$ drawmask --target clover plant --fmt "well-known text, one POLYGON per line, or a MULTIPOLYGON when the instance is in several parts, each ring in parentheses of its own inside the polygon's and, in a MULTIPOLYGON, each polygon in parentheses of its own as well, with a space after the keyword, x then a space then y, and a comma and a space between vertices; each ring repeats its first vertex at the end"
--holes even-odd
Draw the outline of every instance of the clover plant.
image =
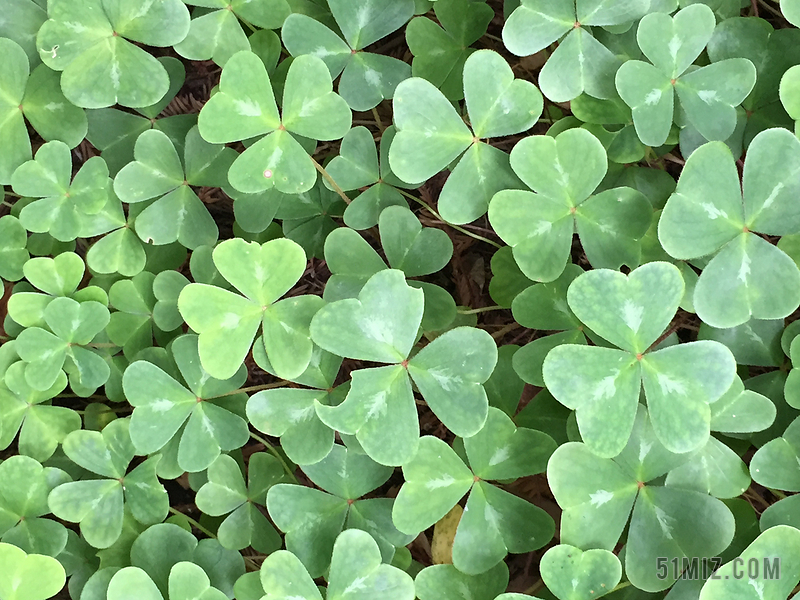
POLYGON ((2 0, 0 19, 0 600, 592 600, 783 600, 797 594, 800 575, 800 65, 799 0, 2 0))

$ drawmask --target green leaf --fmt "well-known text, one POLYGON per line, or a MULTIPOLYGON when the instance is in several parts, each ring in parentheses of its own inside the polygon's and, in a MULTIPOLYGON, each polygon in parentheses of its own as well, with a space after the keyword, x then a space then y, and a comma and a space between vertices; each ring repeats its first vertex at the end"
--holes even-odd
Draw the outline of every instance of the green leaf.
POLYGON ((0 103, 0 139, 3 143, 5 149, 0 158, 0 183, 5 184, 10 183, 13 171, 31 157, 31 146, 20 107, 25 91, 30 69, 25 51, 16 43, 8 39, 0 38, 0 48, 6 59, 0 68, 0 80, 3 84, 4 90, 4 96, 0 103))
POLYGON ((423 436, 419 442, 419 448, 415 456, 403 466, 404 483, 396 499, 392 514, 395 525, 402 533, 414 534, 423 531, 441 519, 470 489, 475 479, 472 473, 450 447, 445 442, 431 436, 423 436))
POLYGON ((277 598, 296 598, 300 600, 322 600, 322 596, 300 560, 290 551, 280 550, 268 556, 261 565, 260 574, 261 585, 263 589, 269 589, 271 595, 277 598))
POLYGON ((540 567, 543 580, 548 589, 560 600, 585 600, 591 598, 601 597, 615 588, 622 576, 622 566, 616 555, 605 549, 592 549, 585 551, 570 545, 561 544, 548 550, 542 558, 540 567))
POLYGON ((468 148, 474 137, 453 107, 435 86, 422 78, 412 77, 399 85, 396 89, 393 102, 394 110, 394 122, 398 130, 389 151, 389 161, 393 172, 401 179, 410 183, 423 182, 439 172, 468 148))
POLYGON ((382 211, 379 218, 382 245, 390 267, 403 271, 407 277, 415 277, 434 273, 442 269, 452 258, 452 242, 445 232, 434 228, 423 228, 416 216, 407 208, 399 206, 391 206, 382 211))
POLYGON ((666 328, 677 310, 684 288, 683 280, 678 269, 670 263, 654 262, 642 266, 627 275, 605 269, 596 269, 580 275, 569 287, 567 299, 570 308, 579 320, 603 338, 634 354, 643 354, 666 328))
POLYGON ((0 542, 0 559, 5 567, 0 575, 0 593, 4 599, 13 600, 45 600, 52 597, 65 585, 66 577, 64 569, 56 559, 38 554, 29 554, 13 545, 0 542))
POLYGON ((414 13, 414 6, 412 0, 367 0, 357 6, 345 0, 332 0, 330 7, 332 14, 342 29, 345 39, 353 50, 363 49, 398 29, 410 20, 414 13))
POLYGON ((498 53, 488 50, 474 52, 464 64, 464 94, 472 129, 476 137, 481 138, 501 137, 518 133, 528 130, 535 124, 541 114, 543 101, 537 88, 530 81, 517 80, 507 62, 498 53))
POLYGON ((36 41, 40 56, 44 63, 54 70, 62 71, 61 84, 65 96, 74 104, 88 108, 99 108, 120 104, 133 107, 146 107, 159 101, 168 92, 169 80, 164 67, 152 56, 131 42, 137 42, 154 46, 169 46, 183 40, 189 29, 189 14, 185 5, 177 0, 148 4, 143 0, 125 4, 117 0, 102 3, 98 0, 86 0, 78 4, 62 1, 49 6, 48 18, 39 31, 36 41))
POLYGON ((9 215, 4 215, 0 220, 0 277, 12 281, 22 279, 24 265, 28 262, 29 254, 26 248, 27 242, 27 235, 25 229, 16 217, 9 215))
POLYGON ((145 571, 137 567, 126 567, 117 571, 108 583, 107 598, 110 600, 130 600, 134 593, 137 598, 141 597, 144 600, 163 600, 163 597, 155 584, 145 571))
POLYGON ((408 362, 408 372, 430 407, 446 426, 457 435, 465 437, 478 433, 485 423, 488 409, 488 400, 482 384, 489 378, 497 361, 497 347, 490 335, 484 331, 476 328, 460 327, 451 330, 438 337, 408 362))
POLYGON ((797 561, 796 554, 800 541, 795 528, 784 525, 778 525, 764 532, 741 553, 740 557, 723 565, 715 572, 715 576, 706 582, 700 592, 700 600, 715 600, 719 598, 735 597, 749 600, 762 597, 777 598, 787 598, 800 579, 800 566, 797 561), (744 577, 741 569, 735 570, 737 565, 754 564, 764 567, 756 577, 744 577), (774 572, 775 565, 780 565, 781 577, 770 577, 766 571, 768 568, 774 572))
POLYGON ((325 306, 313 317, 310 328, 312 339, 322 348, 339 356, 385 363, 398 363, 406 359, 415 341, 423 310, 423 293, 407 285, 402 271, 387 269, 374 274, 361 290, 357 299, 343 299, 325 306))
POLYGON ((505 564, 499 564, 481 575, 468 575, 461 572, 452 565, 446 564, 428 566, 418 573, 415 582, 417 596, 422 600, 461 600, 463 596, 462 590, 468 590, 475 600, 520 600, 514 597, 506 599, 502 593, 507 588, 509 579, 508 568, 505 564))

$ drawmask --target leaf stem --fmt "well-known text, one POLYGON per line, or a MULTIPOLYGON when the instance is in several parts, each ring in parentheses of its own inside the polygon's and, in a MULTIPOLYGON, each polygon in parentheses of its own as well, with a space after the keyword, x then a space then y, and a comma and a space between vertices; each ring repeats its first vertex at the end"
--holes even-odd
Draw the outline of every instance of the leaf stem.
POLYGON ((608 593, 611 593, 618 590, 622 589, 631 585, 630 581, 626 581, 620 583, 608 593))
POLYGON ((401 189, 397 188, 401 194, 418 203, 428 210, 434 217, 450 227, 464 234, 477 240, 482 241, 491 245, 500 250, 502 246, 491 240, 482 236, 473 233, 460 226, 449 223, 445 220, 431 207, 427 203, 421 199, 401 189))
POLYGON ((215 539, 217 538, 217 535, 212 532, 194 519, 172 507, 170 507, 169 512, 183 517, 194 527, 209 537, 215 539))
POLYGON ((1 202, 0 200, 0 205, 2 205, 6 206, 10 208, 13 208, 13 205, 3 200, 1 202))
POLYGON ((236 15, 240 21, 244 24, 254 33, 258 31, 250 22, 238 15, 236 15))
POLYGON ((349 205, 351 201, 350 199, 336 182, 327 172, 321 164, 312 157, 311 156, 312 163, 313 162, 315 167, 326 181, 331 185, 336 193, 342 198, 345 203, 349 205))
POLYGON ((372 108, 372 113, 374 117, 376 125, 382 134, 385 130, 385 128, 383 124, 379 114, 377 110, 377 106, 372 108))
POLYGON ((518 323, 512 322, 506 326, 491 335, 495 340, 502 338, 505 334, 518 328, 521 327, 518 323))
POLYGON ((293 481, 295 484, 299 483, 296 477, 283 457, 271 443, 257 434, 250 432, 250 437, 263 444, 271 454, 279 460, 285 471, 293 481))
POLYGON ((272 383, 240 388, 212 398, 208 398, 208 400, 225 397, 241 393, 248 393, 253 392, 280 387, 285 385, 287 383, 284 381, 280 381, 278 382, 274 382, 272 383))
POLYGON ((531 595, 535 593, 537 591, 544 586, 544 581, 540 578, 539 580, 527 589, 525 590, 524 594, 527 595, 531 595))
POLYGON ((482 307, 473 309, 465 310, 457 310, 458 314, 466 315, 475 314, 499 310, 505 310, 507 307, 497 306, 490 306, 486 307, 482 307))

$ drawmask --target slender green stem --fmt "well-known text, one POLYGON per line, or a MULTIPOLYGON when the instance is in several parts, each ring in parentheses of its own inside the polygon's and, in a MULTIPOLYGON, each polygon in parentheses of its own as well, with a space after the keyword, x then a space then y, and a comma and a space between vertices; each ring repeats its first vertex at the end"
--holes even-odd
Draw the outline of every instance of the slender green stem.
POLYGON ((237 16, 242 23, 246 26, 254 33, 258 31, 258 29, 253 26, 250 22, 238 15, 237 16))
POLYGON ((351 201, 350 199, 336 182, 327 172, 321 164, 312 157, 311 158, 315 166, 315 167, 323 177, 333 188, 336 193, 342 198, 345 203, 349 205, 351 201))
POLYGON ((781 12, 767 3, 766 1, 762 0, 758 0, 758 4, 760 5, 770 12, 775 16, 779 17, 782 19, 786 19, 781 12))
POLYGON ((507 307, 497 306, 487 306, 489 307, 484 307, 466 310, 457 310, 458 314, 466 315, 475 314, 499 310, 505 310, 507 307))
POLYGON ((97 348, 116 348, 120 347, 119 345, 112 343, 91 343, 87 344, 83 344, 82 347, 97 348))
POLYGON ((13 208, 13 205, 5 201, 0 201, 0 205, 1 204, 10 208, 13 208))
POLYGON ((770 488, 768 488, 772 494, 781 499, 784 499, 788 496, 782 492, 781 491, 770 488))
POLYGON ((527 589, 525 590, 524 594, 529 595, 531 595, 537 591, 544 586, 544 581, 540 578, 539 580, 527 589))
POLYGON ((381 132, 382 134, 385 130, 384 126, 377 110, 377 107, 373 107, 372 112, 373 115, 377 126, 381 132))
POLYGON ((503 246, 480 235, 473 233, 459 226, 449 223, 441 217, 442 216, 421 199, 401 189, 397 189, 401 194, 418 203, 428 210, 434 217, 450 227, 466 235, 475 239, 489 244, 499 249, 503 246))
POLYGON ((217 539, 216 533, 215 534, 194 519, 172 507, 170 507, 169 510, 173 514, 182 516, 194 527, 211 538, 217 539))
POLYGON ((250 432, 250 437, 263 444, 271 454, 277 458, 281 463, 285 471, 293 481, 295 483, 299 483, 294 474, 294 473, 286 462, 283 457, 271 443, 257 434, 250 432))
POLYGON ((491 335, 496 340, 502 338, 506 334, 522 326, 517 323, 513 322, 504 327, 491 335))
POLYGON ((255 392, 263 390, 275 388, 284 386, 286 383, 285 381, 275 382, 269 384, 265 384, 241 388, 208 399, 213 399, 220 398, 237 394, 242 393, 246 393, 255 392))
POLYGON ((609 593, 622 589, 631 585, 630 581, 626 581, 620 583, 614 588, 609 593))

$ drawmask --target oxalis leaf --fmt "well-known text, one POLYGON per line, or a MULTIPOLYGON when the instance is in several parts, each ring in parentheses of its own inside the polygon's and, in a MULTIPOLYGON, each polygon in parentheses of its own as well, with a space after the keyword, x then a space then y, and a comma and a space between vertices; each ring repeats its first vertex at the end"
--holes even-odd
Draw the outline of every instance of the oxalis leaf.
POLYGON ((344 530, 356 529, 368 532, 376 542, 384 562, 392 562, 396 549, 407 545, 415 536, 399 532, 392 522, 393 498, 362 498, 386 482, 392 472, 391 468, 376 463, 363 453, 335 444, 330 453, 320 462, 302 467, 303 471, 321 490, 281 483, 271 488, 267 494, 267 506, 271 517, 278 527, 286 533, 286 548, 297 556, 312 576, 319 576, 329 569, 332 549, 337 536, 344 530))
POLYGON ((309 364, 313 347, 307 331, 311 318, 323 303, 321 298, 309 295, 278 300, 299 280, 306 268, 306 256, 299 244, 287 239, 277 239, 261 244, 237 238, 222 242, 213 250, 213 261, 220 274, 245 297, 209 284, 192 283, 183 288, 178 299, 178 309, 191 328, 199 334, 199 354, 204 369, 216 379, 227 379, 233 376, 241 366, 259 329, 263 330, 263 342, 273 367, 279 376, 290 379, 300 375, 309 364))
POLYGON ((378 463, 398 466, 413 456, 419 436, 419 428, 409 375, 432 409, 453 432, 466 436, 478 432, 487 418, 488 401, 482 384, 489 378, 497 360, 497 349, 493 339, 485 331, 465 327, 453 329, 432 342, 412 358, 408 357, 416 340, 424 306, 423 292, 408 285, 402 272, 394 269, 385 269, 371 276, 356 298, 339 300, 322 308, 312 319, 310 330, 313 341, 324 349, 339 356, 382 363, 391 365, 352 373, 352 385, 344 402, 335 407, 316 404, 317 414, 324 423, 338 431, 357 436, 365 451, 378 463), (391 440, 386 439, 387 430, 394 431, 391 440))
POLYGON ((486 425, 479 433, 463 440, 470 468, 441 440, 428 436, 421 438, 418 453, 402 467, 406 481, 398 494, 393 511, 393 519, 399 530, 408 533, 421 531, 441 520, 468 491, 469 496, 454 538, 452 553, 453 564, 462 572, 473 575, 485 572, 502 560, 508 552, 516 553, 525 552, 541 547, 552 537, 553 521, 539 508, 490 484, 486 480, 511 479, 540 472, 555 447, 555 442, 547 435, 537 431, 515 427, 509 417, 498 409, 490 408, 486 425))
POLYGON ((556 136, 531 136, 520 141, 511 152, 511 167, 524 183, 534 191, 503 190, 494 195, 489 206, 489 219, 497 234, 513 248, 514 258, 523 274, 535 281, 549 282, 558 278, 566 266, 572 244, 573 233, 576 229, 589 261, 597 268, 619 268, 623 263, 633 268, 639 265, 641 254, 640 240, 648 230, 652 216, 652 207, 643 194, 628 187, 616 188, 592 195, 606 174, 608 162, 606 152, 600 141, 583 128, 565 130, 556 136))
MULTIPOLYGON (((640 589, 651 592, 668 589, 681 573, 671 571, 661 578, 654 566, 658 556, 681 561, 686 557, 712 556, 728 547, 733 537, 735 522, 731 511, 723 502, 704 493, 678 486, 660 485, 659 478, 669 471, 684 464, 692 456, 688 453, 674 454, 660 442, 652 426, 646 409, 639 405, 632 434, 624 450, 613 459, 600 457, 583 443, 569 442, 560 446, 548 461, 547 476, 557 502, 563 508, 560 537, 561 543, 580 548, 595 548, 612 551, 630 518, 628 541, 625 554, 625 572, 632 584, 640 589)), ((547 571, 543 564, 542 575, 547 571)))
POLYGON ((580 275, 569 287, 567 299, 570 308, 588 328, 621 349, 565 344, 550 350, 543 364, 543 376, 548 389, 559 402, 575 410, 582 438, 592 451, 606 458, 618 455, 628 442, 643 384, 655 432, 661 442, 672 452, 688 452, 702 447, 709 437, 710 409, 708 405, 718 399, 733 383, 736 367, 735 359, 728 348, 718 342, 704 341, 681 344, 654 351, 649 350, 669 324, 683 295, 683 280, 678 268, 669 263, 653 262, 636 269, 628 275, 604 269, 597 269, 580 275))
MULTIPOLYGON (((382 564, 378 546, 368 533, 357 530, 349 530, 339 534, 333 548, 326 598, 330 600, 355 600, 380 590, 380 596, 389 600, 413 600, 415 596, 414 583, 408 574, 390 565, 382 564)), ((297 557, 290 552, 281 550, 270 555, 263 563, 260 572, 261 582, 264 590, 268 590, 266 598, 275 599, 322 600, 322 596, 310 576, 297 557)))
POLYGON ((711 9, 702 2, 683 8, 672 17, 664 13, 650 13, 642 19, 637 32, 637 40, 640 48, 652 64, 637 60, 626 61, 618 70, 615 77, 617 91, 622 99, 632 110, 634 125, 639 138, 644 144, 655 147, 663 145, 667 139, 673 121, 673 107, 676 94, 689 122, 708 140, 725 140, 733 133, 736 126, 736 114, 734 108, 745 100, 755 86, 756 70, 752 62, 745 58, 729 58, 692 71, 688 70, 710 40, 716 24, 716 19, 711 9))
POLYGON ((762 131, 751 142, 745 162, 742 193, 736 166, 730 150, 721 142, 707 143, 690 156, 678 182, 678 186, 665 207, 658 225, 659 239, 665 250, 674 258, 689 259, 711 256, 697 283, 693 299, 698 316, 711 327, 732 328, 751 319, 778 319, 787 316, 800 305, 800 272, 794 262, 783 252, 756 234, 779 235, 793 234, 800 229, 800 214, 793 199, 800 191, 797 175, 800 170, 800 141, 788 131, 777 128, 762 131))
POLYGON ((542 98, 535 86, 529 82, 515 79, 512 71, 501 55, 489 50, 480 50, 471 55, 464 64, 464 95, 473 131, 467 127, 442 93, 426 80, 419 78, 408 79, 399 85, 394 99, 395 121, 398 131, 389 150, 389 159, 393 171, 403 180, 415 183, 428 179, 463 154, 443 189, 439 201, 439 208, 444 218, 452 223, 468 223, 485 214, 492 196, 503 189, 523 187, 509 167, 507 155, 480 140, 510 135, 527 130, 535 124, 542 112, 542 98))
POLYGON ((64 520, 80 523, 81 533, 87 541, 96 548, 109 548, 122 534, 124 502, 139 522, 146 524, 160 523, 168 513, 169 501, 166 491, 158 480, 155 470, 159 457, 150 458, 136 467, 128 474, 127 469, 136 452, 128 433, 129 419, 117 419, 108 424, 102 432, 83 430, 72 432, 64 441, 64 452, 73 462, 101 477, 67 483, 58 486, 48 495, 48 504, 53 514, 64 520))
POLYGON ((571 100, 583 92, 598 98, 610 98, 615 95, 610 80, 620 64, 619 59, 588 32, 583 26, 609 26, 626 24, 643 17, 651 7, 646 0, 618 3, 606 0, 589 0, 576 3, 566 0, 547 2, 540 0, 523 0, 508 18, 503 29, 503 41, 508 49, 519 56, 527 56, 538 52, 566 35, 541 71, 539 82, 543 93, 554 102, 563 102, 571 100))
POLYGON ((225 380, 213 379, 200 365, 197 336, 187 335, 176 339, 172 345, 172 352, 179 369, 190 390, 186 388, 154 364, 141 360, 131 363, 123 374, 122 386, 128 400, 134 408, 130 423, 130 438, 138 453, 149 454, 159 451, 177 434, 182 425, 187 423, 181 434, 177 454, 178 465, 186 471, 195 472, 208 468, 220 454, 221 450, 229 451, 241 447, 248 439, 247 423, 241 417, 225 408, 224 398, 215 403, 209 400, 229 394, 239 388, 246 378, 246 370, 242 364, 233 376, 225 380))
POLYGON ((286 76, 281 114, 279 114, 270 78, 261 59, 253 52, 243 51, 233 55, 224 67, 218 92, 202 108, 198 122, 200 133, 209 143, 220 144, 267 135, 251 146, 234 161, 228 174, 232 186, 243 193, 256 193, 273 188, 288 194, 296 194, 311 190, 316 180, 316 171, 313 161, 292 134, 320 140, 334 140, 343 137, 350 130, 352 115, 346 102, 332 91, 330 72, 321 59, 310 55, 301 56, 292 61, 286 76))
POLYGON ((42 61, 53 70, 62 72, 61 86, 67 99, 75 105, 87 108, 108 107, 118 103, 130 107, 145 107, 156 103, 166 94, 169 84, 168 75, 164 68, 154 57, 132 42, 161 47, 170 46, 181 41, 189 31, 190 21, 188 9, 180 0, 163 0, 156 3, 145 0, 83 0, 77 3, 70 0, 57 0, 48 5, 48 19, 38 31, 37 46, 42 61))

